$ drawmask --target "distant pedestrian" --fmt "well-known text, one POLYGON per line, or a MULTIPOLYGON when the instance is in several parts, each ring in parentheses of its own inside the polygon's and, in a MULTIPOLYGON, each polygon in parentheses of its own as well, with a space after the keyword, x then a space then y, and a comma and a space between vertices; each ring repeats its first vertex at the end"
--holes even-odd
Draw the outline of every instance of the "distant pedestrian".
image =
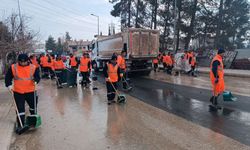
POLYGON ((91 70, 91 62, 89 58, 86 56, 89 54, 85 53, 84 53, 82 58, 80 60, 80 69, 79 69, 81 73, 82 77, 81 85, 85 87, 86 87, 89 82, 88 81, 89 75, 88 75, 91 70))
POLYGON ((153 58, 153 64, 154 72, 156 72, 158 68, 158 65, 159 61, 157 57, 155 58, 153 58))

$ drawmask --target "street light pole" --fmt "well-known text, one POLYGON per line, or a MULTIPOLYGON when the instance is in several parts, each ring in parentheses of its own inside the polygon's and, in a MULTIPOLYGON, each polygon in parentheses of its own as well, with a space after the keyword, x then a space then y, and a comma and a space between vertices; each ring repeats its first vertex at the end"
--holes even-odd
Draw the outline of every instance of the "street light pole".
POLYGON ((92 14, 90 15, 97 17, 98 21, 98 37, 99 35, 99 16, 92 14))

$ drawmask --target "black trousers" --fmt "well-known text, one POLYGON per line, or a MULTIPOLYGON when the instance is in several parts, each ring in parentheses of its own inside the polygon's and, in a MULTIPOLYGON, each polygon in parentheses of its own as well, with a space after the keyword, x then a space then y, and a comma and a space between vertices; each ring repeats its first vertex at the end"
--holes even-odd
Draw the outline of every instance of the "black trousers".
POLYGON ((191 66, 191 72, 192 76, 194 76, 195 66, 191 66))
POLYGON ((167 73, 170 74, 172 73, 172 70, 173 66, 167 65, 167 73))
POLYGON ((49 67, 49 71, 51 79, 53 79, 55 76, 55 74, 53 70, 51 70, 53 69, 49 67))
POLYGON ((55 82, 57 82, 57 86, 60 86, 62 83, 63 74, 63 70, 59 69, 60 70, 55 70, 56 78, 57 76, 58 81, 55 82))
POLYGON ((123 77, 121 79, 124 90, 125 89, 129 88, 127 86, 126 80, 127 78, 127 74, 125 70, 125 69, 121 69, 121 73, 123 73, 123 77))
POLYGON ((49 74, 49 69, 51 68, 47 67, 43 67, 43 73, 42 77, 44 78, 48 78, 49 74))
POLYGON ((108 102, 109 101, 113 101, 116 95, 116 93, 114 87, 117 89, 117 82, 113 82, 112 84, 110 82, 106 81, 107 95, 108 102), (111 85, 113 84, 113 86, 111 85))
POLYGON ((154 65, 154 71, 155 73, 158 67, 158 64, 156 62, 154 65))
POLYGON ((87 86, 87 83, 89 83, 89 72, 81 72, 82 78, 81 86, 82 85, 87 86))
MULTIPOLYGON (((23 125, 24 125, 25 121, 25 100, 28 103, 29 107, 30 114, 35 114, 35 107, 34 103, 36 99, 36 103, 36 105, 38 101, 37 100, 38 99, 34 92, 33 92, 22 94, 15 92, 14 93, 14 97, 17 107, 19 114, 20 117, 23 125)), ((19 121, 17 117, 17 122, 19 127, 21 126, 19 121)))

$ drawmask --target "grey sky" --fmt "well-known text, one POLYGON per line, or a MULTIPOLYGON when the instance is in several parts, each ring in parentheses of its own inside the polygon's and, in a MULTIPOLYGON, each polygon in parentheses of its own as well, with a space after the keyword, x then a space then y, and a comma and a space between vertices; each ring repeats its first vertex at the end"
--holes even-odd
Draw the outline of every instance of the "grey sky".
MULTIPOLYGON (((109 3, 108 0, 20 0, 21 9, 22 13, 32 18, 29 25, 34 31, 40 31, 41 40, 46 40, 49 35, 51 35, 56 38, 65 34, 67 30, 73 38, 87 40, 92 40, 94 34, 97 34, 97 18, 89 14, 93 14, 100 16, 100 30, 103 34, 107 34, 108 30, 108 24, 112 22, 116 24, 116 29, 120 28, 119 27, 118 18, 115 18, 110 15, 110 12, 112 8, 112 4, 109 3)), ((9 15, 13 11, 17 12, 17 0, 0 0, 0 11, 1 17, 5 17, 9 15)))

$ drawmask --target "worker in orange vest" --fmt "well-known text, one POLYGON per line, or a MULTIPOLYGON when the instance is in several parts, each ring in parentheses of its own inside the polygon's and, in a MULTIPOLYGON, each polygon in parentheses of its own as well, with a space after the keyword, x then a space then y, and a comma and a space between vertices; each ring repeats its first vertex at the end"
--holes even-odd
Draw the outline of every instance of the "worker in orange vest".
POLYGON ((83 86, 83 84, 85 88, 86 87, 88 83, 88 79, 86 78, 90 77, 88 75, 91 70, 91 62, 87 55, 89 54, 85 53, 84 53, 80 60, 80 67, 79 69, 81 73, 82 77, 81 85, 83 86))
POLYGON ((117 56, 115 55, 113 55, 110 61, 105 65, 104 70, 103 70, 106 81, 107 94, 108 104, 109 105, 116 102, 115 101, 114 98, 115 100, 116 93, 114 88, 118 89, 117 88, 117 83, 119 80, 123 75, 121 72, 119 65, 117 63, 117 56))
POLYGON ((46 67, 45 67, 47 64, 47 58, 43 52, 40 57, 40 64, 42 72, 42 77, 45 78, 46 78, 47 74, 46 71, 47 73, 46 67))
POLYGON ((219 49, 216 56, 213 59, 210 65, 210 78, 212 86, 213 94, 213 95, 210 100, 211 103, 215 106, 217 106, 218 102, 217 101, 219 95, 222 94, 225 89, 224 80, 224 71, 223 58, 225 51, 224 49, 219 49))
POLYGON ((164 52, 162 58, 164 73, 167 69, 166 58, 166 54, 164 52))
POLYGON ((35 68, 39 68, 39 65, 37 59, 35 55, 31 55, 30 58, 31 63, 37 67, 35 68))
POLYGON ((191 73, 191 75, 195 77, 196 77, 196 76, 194 72, 195 72, 196 62, 196 57, 193 51, 192 50, 190 57, 191 73))
POLYGON ((55 76, 56 74, 57 82, 56 80, 57 86, 58 88, 62 88, 62 82, 63 74, 63 70, 66 69, 66 68, 62 60, 60 55, 58 56, 57 56, 55 61, 54 62, 55 76))
POLYGON ((47 54, 47 55, 42 57, 41 59, 41 63, 44 69, 43 79, 44 78, 50 79, 49 78, 50 64, 48 64, 52 61, 51 60, 49 56, 49 54, 47 54))
POLYGON ((168 74, 170 74, 171 76, 173 63, 172 61, 171 54, 170 52, 167 53, 169 54, 164 57, 164 61, 166 65, 167 70, 166 70, 168 74))
POLYGON ((70 68, 77 69, 78 67, 78 61, 76 57, 71 53, 70 55, 69 64, 70 68))
POLYGON ((117 63, 120 69, 121 73, 123 73, 123 78, 121 80, 123 85, 123 89, 127 89, 128 87, 127 83, 129 83, 124 80, 127 80, 126 71, 126 61, 125 59, 127 55, 127 52, 126 51, 122 51, 120 56, 119 54, 117 57, 117 63))
POLYGON ((154 71, 155 73, 158 67, 158 63, 159 63, 158 57, 154 58, 153 61, 154 71))
MULTIPOLYGON (((5 84, 8 88, 11 93, 13 93, 14 97, 17 107, 19 113, 17 114, 20 118, 21 121, 24 126, 25 124, 25 100, 28 104, 30 113, 33 114, 35 113, 35 108, 38 108, 34 106, 35 98, 35 87, 38 82, 39 84, 40 78, 39 73, 39 69, 37 68, 32 64, 30 64, 28 55, 24 54, 20 54, 18 57, 18 63, 14 64, 10 65, 12 66, 8 69, 6 76, 5 74, 5 84), (14 78, 14 84, 11 83, 14 78)), ((16 132, 21 128, 21 124, 18 119, 17 124, 16 132)))
POLYGON ((54 73, 55 68, 54 70, 55 55, 51 54, 53 55, 48 55, 48 60, 49 72, 51 80, 55 78, 55 71, 54 73))

